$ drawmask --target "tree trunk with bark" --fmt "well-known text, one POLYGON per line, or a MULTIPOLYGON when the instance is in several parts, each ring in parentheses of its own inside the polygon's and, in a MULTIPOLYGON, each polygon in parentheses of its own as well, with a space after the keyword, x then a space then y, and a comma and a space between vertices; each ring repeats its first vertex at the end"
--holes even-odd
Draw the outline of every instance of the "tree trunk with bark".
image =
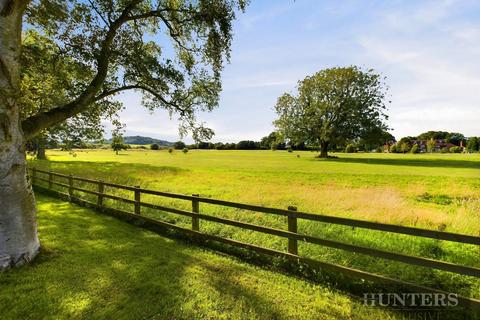
POLYGON ((40 246, 37 234, 36 217, 36 206, 31 184, 27 179, 26 170, 26 161, 23 134, 20 121, 20 106, 17 101, 20 89, 20 74, 19 61, 21 46, 21 34, 22 16, 27 1, 0 0, 0 270, 15 266, 20 266, 30 261, 37 255, 40 246))
POLYGON ((327 142, 321 142, 320 145, 320 153, 319 157, 322 158, 328 158, 328 147, 329 143, 327 142))

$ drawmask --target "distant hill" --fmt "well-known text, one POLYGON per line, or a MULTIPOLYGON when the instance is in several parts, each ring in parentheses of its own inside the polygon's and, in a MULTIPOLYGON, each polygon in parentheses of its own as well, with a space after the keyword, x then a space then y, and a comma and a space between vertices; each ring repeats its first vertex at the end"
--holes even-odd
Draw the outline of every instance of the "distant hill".
MULTIPOLYGON (((143 145, 157 144, 160 146, 173 146, 174 142, 164 141, 166 140, 155 139, 150 137, 138 136, 125 136, 124 138, 123 136, 124 142, 124 143, 128 144, 143 145)), ((111 139, 109 139, 107 143, 111 143, 111 139)))

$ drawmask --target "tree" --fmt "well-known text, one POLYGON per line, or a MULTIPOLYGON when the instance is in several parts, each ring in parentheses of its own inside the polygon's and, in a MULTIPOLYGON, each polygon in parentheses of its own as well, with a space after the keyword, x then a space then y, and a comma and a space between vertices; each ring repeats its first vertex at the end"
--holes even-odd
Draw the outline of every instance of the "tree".
POLYGON ((436 140, 435 142, 434 138, 430 138, 427 142, 426 146, 427 150, 427 152, 432 153, 435 151, 436 145, 436 140))
POLYGON ((184 147, 182 151, 184 154, 188 153, 189 149, 185 147, 184 147))
POLYGON ((466 147, 468 151, 469 152, 473 152, 478 151, 480 147, 480 143, 479 138, 475 137, 470 137, 467 142, 466 147))
POLYGON ((248 140, 242 140, 237 143, 235 149, 240 150, 254 150, 259 148, 259 143, 254 141, 248 140))
POLYGON ((122 150, 126 150, 128 148, 126 144, 125 144, 122 136, 120 135, 115 135, 112 137, 112 141, 111 146, 112 148, 118 156, 118 152, 122 150))
POLYGON ((411 148, 410 144, 407 142, 399 142, 400 151, 405 154, 409 152, 411 148))
POLYGON ((185 143, 181 141, 178 141, 174 143, 174 148, 178 150, 181 150, 185 148, 186 147, 185 143))
POLYGON ((155 144, 151 144, 150 147, 151 150, 159 150, 160 148, 158 144, 154 143, 155 144))
MULTIPOLYGON (((22 119, 29 117, 39 112, 47 111, 53 106, 67 103, 70 99, 74 99, 77 92, 76 84, 80 81, 86 81, 91 74, 89 69, 85 69, 71 57, 66 57, 59 59, 61 53, 59 48, 52 39, 42 35, 35 29, 30 29, 24 32, 21 59, 21 92, 20 103, 22 107, 21 114, 22 119)), ((100 140, 104 135, 104 129, 101 123, 102 118, 109 118, 114 125, 120 130, 121 125, 115 114, 121 107, 121 103, 108 99, 103 99, 96 102, 86 111, 74 117, 49 128, 43 130, 29 140, 30 151, 40 159, 46 159, 45 147, 60 144, 65 151, 89 141, 100 140)))
MULTIPOLYGON (((41 132, 84 113, 94 111, 96 103, 127 90, 137 90, 143 94, 143 105, 149 109, 163 108, 178 116, 181 123, 180 134, 191 131, 194 139, 211 138, 213 132, 202 124, 197 124, 195 115, 199 110, 210 111, 217 107, 221 88, 220 76, 224 63, 228 60, 232 36, 232 23, 237 9, 243 10, 246 3, 242 0, 190 1, 130 0, 121 1, 101 0, 49 0, 0 0, 0 28, 5 31, 0 35, 0 198, 3 206, 0 215, 0 269, 29 262, 38 253, 40 245, 37 234, 34 195, 26 176, 25 141, 34 138, 41 132), (80 75, 68 83, 74 84, 65 100, 51 101, 42 109, 22 116, 24 110, 22 99, 25 95, 22 82, 22 30, 24 20, 27 30, 33 30, 53 41, 59 61, 79 70, 80 75)), ((54 79, 61 80, 63 74, 59 72, 54 79)))
POLYGON ((410 152, 414 154, 416 154, 420 152, 420 148, 418 144, 414 144, 411 149, 410 152))
POLYGON ((298 83, 296 96, 287 93, 278 98, 275 108, 278 118, 274 123, 282 135, 293 144, 304 143, 308 145, 319 146, 321 152, 320 157, 326 158, 328 150, 330 145, 341 145, 347 142, 361 137, 374 128, 387 129, 383 121, 388 117, 383 113, 386 108, 384 101, 386 96, 386 89, 382 78, 372 70, 364 71, 354 65, 349 67, 326 69, 306 78, 298 83))

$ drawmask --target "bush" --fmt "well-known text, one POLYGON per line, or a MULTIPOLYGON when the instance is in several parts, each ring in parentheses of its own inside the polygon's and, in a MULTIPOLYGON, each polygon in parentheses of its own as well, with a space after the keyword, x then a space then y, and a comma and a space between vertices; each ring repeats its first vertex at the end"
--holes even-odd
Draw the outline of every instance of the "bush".
POLYGON ((159 150, 159 145, 157 144, 151 144, 150 147, 151 150, 159 150))
POLYGON ((355 153, 357 151, 355 146, 352 144, 348 144, 345 148, 345 153, 355 153))
POLYGON ((449 153, 449 148, 448 147, 444 147, 441 149, 441 153, 449 153))
POLYGON ((182 151, 184 154, 188 153, 189 149, 185 147, 185 149, 184 147, 182 151))
POLYGON ((278 144, 274 142, 272 142, 270 148, 271 146, 271 150, 273 151, 276 151, 278 147, 278 144))
POLYGON ((462 152, 462 148, 458 146, 454 146, 450 148, 449 151, 451 153, 460 153, 462 152))
POLYGON ((168 151, 170 154, 173 153, 173 148, 169 148, 168 151))
POLYGON ((178 150, 181 150, 185 148, 186 147, 185 143, 181 141, 178 141, 174 143, 174 148, 178 150))
POLYGON ((420 148, 418 144, 414 144, 411 149, 410 152, 415 154, 420 152, 420 148))
POLYGON ((397 148, 398 147, 394 144, 390 146, 389 151, 391 153, 396 153, 398 152, 397 148))
POLYGON ((288 145, 287 150, 289 153, 293 152, 293 150, 291 146, 289 146, 288 145))

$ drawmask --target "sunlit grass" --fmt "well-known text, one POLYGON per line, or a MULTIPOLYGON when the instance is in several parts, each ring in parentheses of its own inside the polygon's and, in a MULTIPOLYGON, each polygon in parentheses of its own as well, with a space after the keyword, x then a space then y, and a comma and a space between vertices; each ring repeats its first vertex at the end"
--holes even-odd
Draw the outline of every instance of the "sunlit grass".
POLYGON ((37 195, 39 231, 43 250, 32 265, 0 274, 0 319, 396 319, 401 317, 382 309, 362 307, 361 302, 340 291, 242 263, 234 259, 171 240, 128 224, 61 201, 37 195))
MULTIPOLYGON (((171 154, 166 151, 133 150, 116 155, 112 150, 95 151, 77 151, 75 157, 66 152, 52 151, 47 154, 51 161, 36 161, 31 164, 41 168, 130 185, 139 185, 144 188, 188 194, 199 194, 208 197, 281 208, 293 205, 303 211, 475 235, 480 235, 480 154, 338 154, 336 159, 320 160, 312 152, 191 150, 187 155, 177 151, 171 154)), ((473 266, 480 267, 480 254, 474 246, 404 236, 304 221, 299 221, 299 232, 361 245, 473 266)), ((480 280, 456 275, 450 273, 396 263, 318 246, 300 244, 300 254, 410 281, 480 298, 480 280)), ((286 239, 202 221, 201 226, 202 231, 280 250, 286 250, 286 239)), ((283 229, 286 229, 286 218, 209 205, 201 204, 201 212, 233 219, 283 229)), ((190 228, 189 218, 143 209, 144 214, 190 228)), ((142 201, 150 202, 190 210, 191 204, 185 201, 149 196, 143 196, 142 201)), ((110 201, 110 205, 132 211, 131 206, 110 201)), ((134 195, 129 191, 113 191, 132 200, 134 195)))

